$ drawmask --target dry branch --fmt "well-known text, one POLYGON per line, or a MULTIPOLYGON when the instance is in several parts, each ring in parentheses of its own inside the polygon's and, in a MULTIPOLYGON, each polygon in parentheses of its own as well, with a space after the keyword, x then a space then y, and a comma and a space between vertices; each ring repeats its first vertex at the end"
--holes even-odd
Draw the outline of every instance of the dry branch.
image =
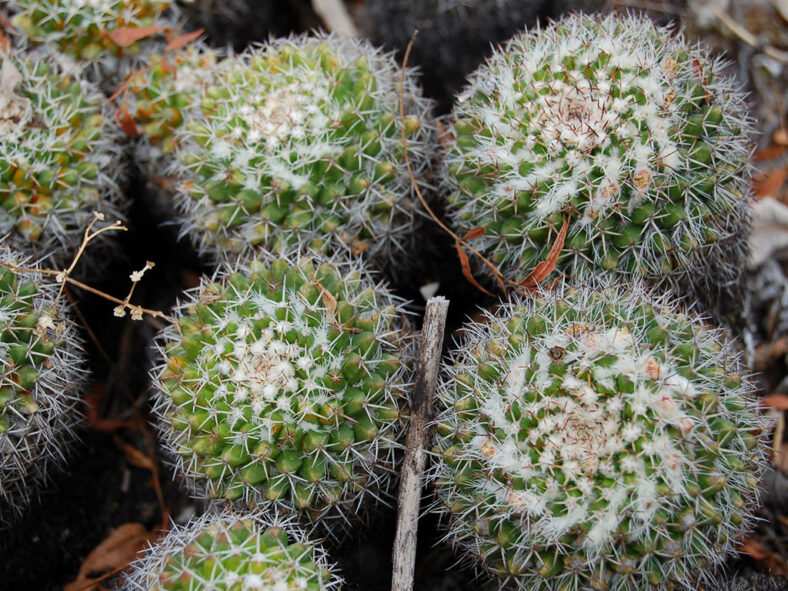
POLYGON ((418 523, 422 486, 422 474, 425 468, 429 426, 432 416, 433 398, 436 386, 449 301, 442 297, 429 298, 426 306, 417 371, 417 379, 411 398, 411 414, 399 490, 398 505, 398 521, 393 553, 392 591, 411 591, 413 585, 418 523))

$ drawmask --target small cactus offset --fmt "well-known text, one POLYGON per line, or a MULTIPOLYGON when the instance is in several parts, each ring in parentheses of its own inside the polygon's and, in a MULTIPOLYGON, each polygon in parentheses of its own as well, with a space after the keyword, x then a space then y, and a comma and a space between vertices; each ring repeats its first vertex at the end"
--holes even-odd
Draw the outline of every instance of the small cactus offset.
POLYGON ((6 5, 12 16, 11 22, 21 34, 23 46, 31 49, 42 48, 52 53, 58 53, 76 62, 109 94, 122 79, 139 65, 139 57, 155 46, 163 46, 164 37, 180 29, 176 10, 171 0, 0 0, 0 4, 6 5))
MULTIPOLYGON (((198 84, 199 94, 187 92, 189 104, 178 107, 184 120, 175 133, 175 156, 169 171, 175 186, 175 203, 180 212, 181 233, 193 239, 200 251, 226 261, 257 246, 281 253, 298 243, 326 250, 345 246, 374 260, 393 265, 412 238, 416 205, 404 160, 403 129, 416 178, 420 180, 436 147, 429 101, 421 97, 411 74, 405 75, 405 118, 399 115, 399 82, 401 71, 393 59, 364 42, 327 36, 315 38, 303 36, 281 39, 220 63, 213 85, 198 84)), ((156 82, 162 86, 184 84, 176 70, 173 82, 156 82)))
MULTIPOLYGON (((41 284, 38 277, 0 266, 0 525, 21 513, 51 472, 63 463, 80 418, 77 408, 79 394, 86 381, 86 365, 75 327, 56 298, 56 289, 41 284)), ((25 260, 7 247, 1 247, 0 262, 21 266, 25 260)))
POLYGON ((515 36, 473 75, 454 110, 454 120, 446 135, 445 189, 450 193, 451 220, 460 235, 480 227, 485 235, 472 243, 514 281, 522 281, 537 264, 546 259, 565 223, 568 232, 556 267, 580 279, 608 270, 675 286, 682 276, 702 276, 711 268, 719 285, 736 280, 745 259, 751 147, 747 138, 751 128, 742 93, 721 71, 722 64, 644 17, 572 15, 545 28, 515 36))
POLYGON ((147 66, 132 74, 126 82, 127 91, 118 96, 118 108, 128 116, 130 131, 137 134, 134 146, 134 160, 148 182, 149 188, 157 200, 155 208, 163 218, 173 215, 172 192, 164 188, 167 184, 165 177, 177 149, 175 134, 187 117, 183 110, 199 108, 200 98, 207 87, 214 86, 223 65, 228 63, 221 52, 208 47, 200 42, 195 42, 180 50, 164 55, 154 53, 149 56, 147 66))
POLYGON ((160 363, 154 371, 156 415, 164 446, 174 458, 176 472, 182 476, 193 494, 219 500, 244 502, 248 507, 271 506, 316 521, 339 516, 349 524, 366 502, 386 492, 396 463, 395 453, 403 426, 400 411, 409 377, 407 338, 402 329, 402 304, 381 285, 374 284, 359 265, 303 256, 291 261, 283 259, 257 260, 237 272, 223 271, 195 291, 175 310, 176 324, 159 336, 160 363))
POLYGON ((206 514, 184 527, 175 526, 161 542, 149 549, 146 555, 132 564, 131 570, 121 591, 202 591, 210 589, 224 589, 232 591, 334 591, 340 588, 342 581, 322 548, 309 540, 306 534, 289 521, 275 515, 253 514, 223 515, 206 514))
POLYGON ((544 2, 540 0, 368 0, 360 4, 359 19, 366 34, 375 42, 389 49, 404 50, 416 30, 420 31, 414 42, 409 64, 423 68, 425 74, 423 82, 429 93, 450 106, 452 96, 464 83, 466 75, 473 71, 491 51, 492 44, 503 41, 524 27, 534 25, 544 2))
POLYGON ((542 591, 692 589, 726 558, 752 522, 757 508, 757 487, 764 460, 766 424, 751 393, 753 387, 732 344, 697 318, 667 307, 666 298, 655 299, 640 288, 606 287, 597 291, 585 287, 538 294, 532 299, 505 304, 497 313, 463 328, 468 339, 455 350, 439 390, 436 447, 438 458, 432 474, 440 509, 449 517, 447 538, 515 588, 542 591))
POLYGON ((106 100, 96 87, 76 75, 68 73, 52 58, 0 54, 2 73, 2 92, 0 102, 0 237, 7 243, 38 258, 49 257, 51 264, 61 265, 75 255, 85 229, 98 212, 114 220, 122 218, 123 196, 119 186, 124 173, 120 146, 121 132, 113 122, 106 100))

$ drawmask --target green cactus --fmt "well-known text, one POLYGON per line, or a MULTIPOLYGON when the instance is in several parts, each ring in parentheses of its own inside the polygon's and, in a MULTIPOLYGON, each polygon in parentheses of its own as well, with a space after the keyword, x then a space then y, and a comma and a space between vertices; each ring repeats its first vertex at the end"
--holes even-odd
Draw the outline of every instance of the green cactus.
MULTIPOLYGON (((0 523, 6 523, 23 511, 50 473, 58 469, 67 454, 69 445, 75 438, 75 428, 81 419, 77 410, 79 392, 85 384, 86 366, 75 326, 56 298, 56 290, 41 284, 38 277, 0 266, 0 523)), ((19 254, 5 246, 0 249, 0 262, 23 267, 25 261, 19 254)))
POLYGON ((243 501, 248 507, 271 506, 316 521, 339 516, 349 524, 364 502, 386 491, 395 463, 395 451, 402 427, 400 409, 409 374, 407 339, 401 327, 402 304, 381 285, 375 285, 359 265, 304 256, 292 261, 281 259, 256 261, 236 272, 223 271, 188 296, 175 312, 176 324, 163 332, 158 341, 161 361, 153 373, 155 384, 155 410, 164 445, 174 459, 176 469, 194 495, 224 501, 243 501))
POLYGON ((447 133, 444 188, 449 192, 452 225, 461 234, 478 227, 485 233, 472 244, 514 281, 522 281, 537 264, 545 260, 565 223, 568 231, 556 268, 578 279, 608 271, 676 286, 681 278, 706 276, 714 269, 709 288, 736 281, 745 260, 751 147, 747 139, 751 126, 741 90, 722 71, 722 63, 643 17, 573 15, 541 29, 515 36, 472 76, 469 86, 459 98, 447 133))
POLYGON ((278 40, 217 63, 213 72, 195 71, 194 62, 213 59, 197 49, 175 61, 183 70, 155 67, 132 82, 140 95, 129 97, 129 114, 139 118, 143 142, 157 143, 166 154, 174 150, 168 170, 175 192, 175 205, 180 212, 181 234, 192 238, 201 252, 228 261, 257 247, 284 253, 294 244, 307 244, 317 249, 349 248, 356 254, 363 253, 383 267, 396 265, 412 236, 416 204, 404 160, 401 133, 404 129, 414 174, 421 182, 435 148, 434 127, 429 115, 430 103, 421 97, 410 72, 405 77, 405 118, 399 115, 399 82, 401 71, 392 58, 379 52, 366 43, 328 36, 312 37, 301 36, 278 40), (166 105, 157 97, 168 97, 166 105))
POLYGON ((504 305, 499 311, 464 327, 465 342, 458 347, 440 385, 433 478, 440 510, 449 517, 447 538, 515 588, 542 591, 696 589, 726 558, 753 521, 758 504, 758 481, 764 462, 766 424, 751 393, 753 386, 732 343, 694 316, 669 308, 666 298, 655 299, 640 288, 606 287, 597 291, 586 287, 536 294, 534 298, 504 305))
POLYGON ((148 550, 147 554, 135 562, 121 589, 125 591, 204 591, 211 589, 234 591, 330 591, 338 589, 342 582, 323 549, 308 539, 306 534, 289 521, 276 516, 255 513, 234 515, 217 515, 207 514, 184 527, 175 526, 162 541, 148 550))
POLYGON ((164 39, 163 31, 177 29, 172 0, 3 0, 2 4, 12 13, 12 24, 21 31, 25 42, 32 47, 46 47, 84 65, 94 74, 97 81, 109 75, 116 83, 133 68, 134 58, 143 52, 147 41, 151 36, 164 39), (149 29, 150 33, 129 44, 123 38, 125 33, 158 26, 162 29, 149 29))
POLYGON ((38 258, 49 257, 52 264, 61 265, 72 258, 95 211, 115 220, 122 219, 124 199, 119 187, 123 174, 120 140, 121 132, 112 121, 106 100, 96 88, 78 76, 65 72, 54 58, 15 56, 0 53, 3 92, 0 96, 0 236, 7 243, 38 258))

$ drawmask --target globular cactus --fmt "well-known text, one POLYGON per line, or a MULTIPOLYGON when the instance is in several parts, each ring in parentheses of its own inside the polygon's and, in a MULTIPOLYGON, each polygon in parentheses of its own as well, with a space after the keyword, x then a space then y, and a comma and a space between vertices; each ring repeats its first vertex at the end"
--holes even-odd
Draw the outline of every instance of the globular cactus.
POLYGON ((164 446, 193 495, 224 501, 241 501, 250 507, 273 507, 318 523, 337 516, 350 524, 367 501, 386 493, 396 461, 395 454, 402 428, 400 413, 409 376, 409 340, 403 330, 401 301, 390 295, 385 287, 374 283, 358 264, 302 256, 296 259, 258 260, 233 272, 228 268, 202 284, 175 311, 176 322, 157 339, 161 361, 152 373, 155 384, 155 411, 164 446))
POLYGON ((423 83, 428 94, 440 100, 441 107, 450 108, 453 96, 465 82, 465 78, 492 52, 492 45, 504 41, 524 27, 535 25, 545 2, 541 0, 367 0, 359 4, 358 15, 362 30, 377 44, 403 53, 415 31, 420 31, 415 38, 409 64, 419 66, 424 72, 423 83))
MULTIPOLYGON (((49 475, 63 464, 81 417, 77 409, 80 392, 86 381, 86 365, 75 326, 56 297, 56 289, 41 282, 40 277, 0 266, 0 524, 7 522, 24 510, 49 475)), ((25 259, 7 247, 1 247, 0 262, 21 266, 25 265, 25 259)))
POLYGON ((175 526, 162 541, 149 549, 145 556, 133 563, 129 574, 121 589, 125 591, 202 591, 210 589, 225 589, 233 591, 330 591, 340 588, 342 582, 334 565, 330 564, 325 551, 290 521, 274 515, 253 514, 223 515, 206 514, 184 527, 175 526))
POLYGON ((136 59, 155 38, 160 45, 165 33, 180 30, 172 0, 103 0, 99 2, 90 0, 2 0, 1 4, 12 14, 11 22, 21 33, 25 44, 32 48, 43 47, 67 57, 79 63, 91 73, 98 83, 110 78, 109 90, 137 65, 136 59), (143 34, 135 35, 135 30, 143 34))
POLYGON ((186 117, 184 110, 199 108, 200 97, 207 87, 214 85, 223 65, 228 64, 223 52, 211 48, 198 41, 190 44, 184 48, 164 55, 153 53, 149 56, 147 66, 132 74, 126 81, 126 91, 119 95, 116 105, 127 121, 127 130, 135 135, 134 150, 134 162, 140 170, 146 185, 145 197, 149 200, 148 208, 157 218, 168 219, 175 215, 172 192, 167 176, 167 169, 171 164, 177 147, 175 132, 183 125, 186 117))
POLYGON ((119 184, 124 178, 120 144, 121 132, 114 123, 106 100, 97 88, 78 75, 67 73, 54 58, 17 56, 0 53, 3 91, 0 100, 0 236, 7 243, 38 258, 49 257, 50 264, 63 265, 75 254, 85 229, 98 212, 113 220, 122 218, 124 199, 119 184))
POLYGON ((764 462, 766 424, 751 393, 753 386, 734 347, 719 330, 708 327, 699 318, 668 307, 666 297, 654 298, 642 289, 606 286, 602 289, 566 288, 503 305, 495 314, 464 326, 465 341, 455 349, 440 386, 433 478, 440 510, 449 518, 447 538, 515 588, 539 591, 695 589, 723 561, 752 524, 758 504, 758 481, 764 462))
POLYGON ((736 280, 745 261, 751 147, 747 138, 751 125, 740 89, 721 72, 721 64, 668 29, 656 27, 645 17, 572 15, 543 29, 517 35, 473 75, 469 85, 459 98, 446 136, 445 179, 453 225, 460 235, 480 227, 485 234, 472 243, 513 281, 522 281, 537 264, 545 260, 565 224, 568 232, 556 267, 576 278, 594 276, 607 270, 675 287, 685 277, 710 279, 707 291, 736 280))
MULTIPOLYGON (((405 73, 404 93, 405 118, 399 117, 400 69, 393 60, 365 42, 327 36, 313 37, 300 36, 277 40, 217 64, 212 84, 183 84, 184 77, 176 71, 152 72, 148 90, 143 80, 134 81, 145 97, 169 86, 181 86, 185 104, 176 105, 171 120, 184 119, 175 131, 173 161, 169 170, 183 235, 193 239, 200 251, 224 261, 258 247, 281 253, 297 243, 325 250, 347 247, 381 263, 380 267, 395 266, 412 238, 416 203, 404 160, 403 129, 415 176, 420 183, 436 147, 434 127, 429 114, 430 102, 421 97, 411 73, 405 73)), ((153 132, 166 135, 170 131, 153 125, 153 132)), ((133 105, 129 113, 140 111, 133 105)))

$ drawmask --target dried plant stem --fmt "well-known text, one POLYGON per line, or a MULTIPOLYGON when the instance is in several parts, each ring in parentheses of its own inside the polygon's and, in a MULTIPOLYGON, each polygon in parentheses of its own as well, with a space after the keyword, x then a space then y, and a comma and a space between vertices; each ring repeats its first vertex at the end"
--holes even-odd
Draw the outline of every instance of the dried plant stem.
POLYGON ((327 30, 345 38, 354 38, 359 36, 356 28, 342 0, 312 0, 312 6, 314 11, 320 18, 327 30))
POLYGON ((411 413, 399 489, 397 530, 393 550, 393 564, 392 591, 409 591, 413 588, 419 512, 428 438, 428 429, 432 416, 433 400, 437 379, 449 301, 442 297, 429 298, 426 306, 417 371, 417 379, 411 398, 411 413))

